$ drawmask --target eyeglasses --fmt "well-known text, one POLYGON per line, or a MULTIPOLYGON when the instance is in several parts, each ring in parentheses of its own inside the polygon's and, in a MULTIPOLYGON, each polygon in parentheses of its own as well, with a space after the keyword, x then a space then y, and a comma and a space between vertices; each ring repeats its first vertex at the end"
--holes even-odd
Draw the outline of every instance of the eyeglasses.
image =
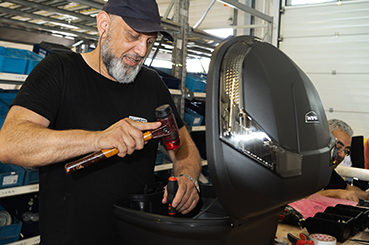
POLYGON ((351 152, 349 148, 345 148, 343 144, 341 142, 337 142, 336 149, 337 147, 337 153, 342 153, 340 152, 345 151, 345 155, 348 156, 350 156, 351 152))
POLYGON ((340 152, 345 151, 345 155, 348 156, 350 156, 351 152, 349 148, 348 150, 346 147, 346 149, 343 147, 337 147, 337 153, 342 153, 340 152))

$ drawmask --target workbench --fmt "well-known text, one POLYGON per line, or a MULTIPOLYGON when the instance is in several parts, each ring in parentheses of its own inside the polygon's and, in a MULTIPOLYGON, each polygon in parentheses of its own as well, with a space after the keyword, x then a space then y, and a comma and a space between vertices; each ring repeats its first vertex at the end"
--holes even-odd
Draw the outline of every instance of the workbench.
MULTIPOLYGON (((288 239, 287 234, 290 233, 295 236, 298 237, 301 232, 307 235, 309 235, 309 234, 306 228, 300 228, 296 226, 285 224, 279 224, 277 228, 276 235, 276 237, 291 244, 291 243, 288 239)), ((355 241, 351 241, 351 239, 355 239, 367 241, 369 245, 369 229, 367 228, 363 231, 358 233, 354 236, 348 239, 343 243, 337 242, 337 245, 353 245, 366 244, 359 242, 355 241)))

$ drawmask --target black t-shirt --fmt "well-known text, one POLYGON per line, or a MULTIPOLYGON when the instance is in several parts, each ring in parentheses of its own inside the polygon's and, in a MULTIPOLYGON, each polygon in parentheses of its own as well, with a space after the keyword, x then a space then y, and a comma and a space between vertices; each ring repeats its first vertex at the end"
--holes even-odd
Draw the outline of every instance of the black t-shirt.
MULTIPOLYGON (((105 129, 119 120, 130 116, 147 119, 148 122, 156 121, 155 110, 159 105, 170 104, 174 112, 179 129, 184 125, 177 112, 171 96, 167 88, 156 72, 143 67, 132 84, 122 84, 108 79, 96 72, 87 65, 80 54, 70 53, 51 54, 38 64, 28 77, 12 104, 19 105, 29 109, 45 117, 51 122, 50 128, 58 130, 79 129, 96 131, 105 129)), ((143 149, 123 158, 115 156, 69 175, 64 172, 64 164, 73 160, 49 165, 40 168, 40 222, 41 244, 63 245, 70 244, 118 244, 120 240, 112 210, 112 202, 125 194, 142 193, 145 185, 154 181, 154 169, 158 140, 150 140, 143 149)))
POLYGON ((330 181, 326 187, 323 189, 346 189, 347 185, 347 184, 341 176, 333 169, 332 168, 332 172, 330 181))

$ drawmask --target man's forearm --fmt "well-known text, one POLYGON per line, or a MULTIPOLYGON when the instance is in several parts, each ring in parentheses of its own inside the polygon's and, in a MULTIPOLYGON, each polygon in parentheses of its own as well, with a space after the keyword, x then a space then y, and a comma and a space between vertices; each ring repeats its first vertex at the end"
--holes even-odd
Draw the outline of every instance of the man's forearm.
POLYGON ((199 178, 201 171, 201 159, 200 155, 196 146, 190 137, 185 127, 182 127, 180 130, 182 144, 179 149, 174 152, 169 152, 170 156, 173 161, 173 167, 175 175, 186 174, 197 180, 199 178), (182 130, 186 130, 185 132, 182 130))
POLYGON ((55 130, 47 129, 50 123, 46 118, 23 107, 12 107, 0 133, 0 161, 6 163, 10 163, 22 166, 40 166, 63 161, 75 157, 103 149, 116 149, 119 151, 118 156, 124 157, 128 154, 132 154, 136 150, 140 150, 145 146, 144 141, 143 132, 146 131, 156 129, 160 126, 160 122, 145 123, 134 121, 128 118, 121 119, 107 128, 101 131, 71 130, 55 130))
POLYGON ((23 107, 15 106, 11 109, 0 133, 0 162, 7 163, 28 167, 40 166, 48 164, 63 161, 93 151, 94 132, 79 130, 68 130, 62 131, 52 130, 47 128, 50 122, 45 118, 23 107))
POLYGON ((93 151, 92 145, 87 142, 92 141, 92 132, 89 132, 81 130, 72 130, 60 131, 52 130, 30 123, 26 123, 17 127, 17 133, 12 134, 5 137, 4 141, 7 141, 5 147, 1 147, 0 161, 4 163, 9 163, 27 167, 41 166, 62 161, 88 153, 93 151))
POLYGON ((187 147, 186 146, 186 150, 182 149, 182 153, 176 155, 176 159, 174 161, 174 171, 175 175, 186 174, 197 180, 199 178, 201 170, 201 159, 199 155, 198 151, 195 145, 187 147), (180 156, 183 154, 184 157, 180 156))

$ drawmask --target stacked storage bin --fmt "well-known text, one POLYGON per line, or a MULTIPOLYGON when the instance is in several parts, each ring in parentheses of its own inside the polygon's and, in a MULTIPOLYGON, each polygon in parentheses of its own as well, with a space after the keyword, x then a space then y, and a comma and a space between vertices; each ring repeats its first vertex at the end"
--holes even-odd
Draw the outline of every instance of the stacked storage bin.
POLYGON ((9 49, 5 47, 0 46, 0 72, 11 73, 21 74, 25 74, 27 65, 27 60, 17 54, 13 52, 9 49))
POLYGON ((35 53, 44 58, 51 53, 56 51, 57 52, 73 52, 72 50, 62 45, 58 44, 50 43, 46 42, 42 42, 39 44, 34 44, 33 51, 35 53))
POLYGON ((8 48, 0 46, 0 72, 8 73, 23 74, 28 75, 32 70, 43 58, 38 55, 27 50, 11 48, 8 48))
MULTIPOLYGON (((11 218, 11 222, 7 221, 9 225, 0 227, 0 234, 2 229, 8 230, 6 236, 4 233, 0 235, 0 245, 5 244, 16 241, 20 238, 20 233, 22 239, 27 239, 36 236, 40 234, 39 229, 39 204, 38 193, 25 193, 27 194, 11 196, 4 198, 0 199, 0 204, 3 209, 6 210, 6 215, 11 218)), ((23 244, 21 241, 19 244, 23 244)))
POLYGON ((22 226, 22 222, 20 221, 16 218, 12 216, 11 215, 8 211, 1 206, 0 207, 0 245, 18 241, 19 239, 20 234, 22 226))
POLYGON ((0 89, 0 130, 2 126, 6 116, 9 110, 10 105, 14 99, 18 91, 19 90, 6 90, 0 89))
POLYGON ((205 115, 205 101, 203 101, 194 99, 190 101, 188 100, 185 101, 185 110, 184 119, 188 124, 192 126, 196 126, 205 125, 205 119, 204 121, 205 115))
POLYGON ((24 181, 25 172, 24 168, 14 165, 8 164, 4 164, 0 162, 0 189, 13 187, 22 186, 24 181))
POLYGON ((186 87, 193 92, 206 92, 206 88, 207 78, 206 74, 198 73, 187 73, 186 76, 186 87))
POLYGON ((0 162, 0 189, 7 188, 16 187, 26 185, 35 184, 39 182, 39 173, 38 168, 26 168, 15 165, 9 164, 4 164, 0 162))
POLYGON ((175 77, 170 75, 171 71, 170 69, 164 68, 148 67, 156 71, 166 84, 169 89, 179 89, 180 84, 180 80, 179 79, 175 77))
POLYGON ((28 75, 33 69, 43 58, 40 56, 30 51, 21 49, 7 48, 10 50, 27 60, 27 64, 26 69, 24 74, 28 75))
MULTIPOLYGON (((205 125, 205 119, 204 121, 205 111, 205 102, 196 100, 191 100, 193 101, 186 101, 184 119, 188 124, 192 126, 196 126, 205 125)), ((206 74, 198 73, 187 73, 186 76, 186 86, 190 91, 195 92, 205 93, 206 91, 206 74)))

